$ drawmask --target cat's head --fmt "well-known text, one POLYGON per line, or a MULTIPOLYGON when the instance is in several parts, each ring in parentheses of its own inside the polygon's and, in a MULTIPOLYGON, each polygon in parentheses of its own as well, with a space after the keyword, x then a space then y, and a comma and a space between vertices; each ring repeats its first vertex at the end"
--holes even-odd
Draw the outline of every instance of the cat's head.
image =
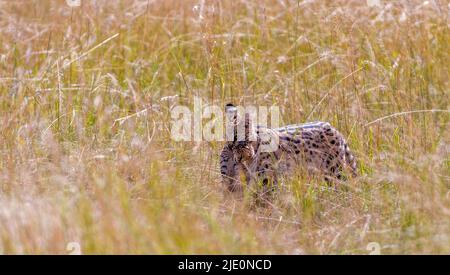
POLYGON ((238 107, 231 103, 227 103, 225 107, 226 119, 226 139, 228 146, 230 146, 235 154, 236 157, 244 161, 252 159, 254 157, 257 138, 256 129, 253 123, 253 119, 254 115, 243 107, 238 107))

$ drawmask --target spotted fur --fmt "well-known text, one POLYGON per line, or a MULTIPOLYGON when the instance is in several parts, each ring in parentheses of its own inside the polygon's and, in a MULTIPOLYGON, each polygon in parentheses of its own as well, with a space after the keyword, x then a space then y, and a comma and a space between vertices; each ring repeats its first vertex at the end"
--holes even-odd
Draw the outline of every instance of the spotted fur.
MULTIPOLYGON (((256 139, 252 140, 248 138, 252 128, 250 119, 246 116, 245 123, 246 134, 244 140, 238 140, 235 133, 234 139, 227 142, 222 151, 220 157, 221 172, 223 181, 232 192, 242 188, 240 177, 242 171, 247 184, 252 180, 260 181, 264 184, 277 183, 280 175, 290 175, 299 167, 304 167, 310 172, 323 174, 326 180, 331 181, 336 179, 343 180, 345 171, 349 171, 352 176, 357 175, 355 158, 351 152, 342 134, 326 122, 318 122, 290 125, 284 127, 272 129, 258 126, 254 128, 256 139), (273 151, 269 152, 262 150, 263 145, 268 142, 262 136, 270 136, 278 140, 276 147, 273 151)), ((227 107, 233 107, 230 103, 227 107)))

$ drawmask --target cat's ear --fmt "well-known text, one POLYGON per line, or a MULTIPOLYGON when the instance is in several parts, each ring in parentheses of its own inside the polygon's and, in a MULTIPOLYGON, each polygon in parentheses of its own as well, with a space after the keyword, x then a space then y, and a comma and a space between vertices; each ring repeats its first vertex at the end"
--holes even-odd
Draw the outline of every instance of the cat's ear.
POLYGON ((256 114, 256 110, 250 109, 248 110, 242 106, 238 106, 238 107, 231 103, 227 103, 225 107, 225 111, 227 119, 227 141, 256 141, 256 134, 255 127, 253 123, 256 114))
POLYGON ((231 142, 238 140, 237 139, 237 133, 236 129, 237 123, 237 115, 238 111, 236 106, 231 103, 229 103, 225 105, 225 115, 226 135, 226 141, 231 142))
POLYGON ((229 103, 225 105, 225 112, 236 112, 237 110, 236 106, 234 104, 230 103, 229 103))
POLYGON ((254 123, 254 122, 256 118, 256 113, 250 110, 245 112, 245 137, 246 141, 256 141, 257 138, 256 133, 256 126, 254 123))
POLYGON ((225 114, 227 118, 227 121, 233 123, 231 124, 236 124, 238 119, 238 108, 234 105, 231 103, 229 103, 225 105, 225 114))

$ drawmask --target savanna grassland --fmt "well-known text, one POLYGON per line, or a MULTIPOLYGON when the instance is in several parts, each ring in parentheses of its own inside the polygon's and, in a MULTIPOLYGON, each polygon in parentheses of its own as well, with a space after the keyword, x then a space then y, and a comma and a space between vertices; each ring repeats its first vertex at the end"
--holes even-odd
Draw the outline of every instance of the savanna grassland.
POLYGON ((367 254, 378 248, 382 254, 450 253, 450 134, 449 130, 450 58, 449 6, 447 1, 379 1, 342 1, 308 0, 304 1, 148 0, 81 0, 81 7, 71 7, 63 0, 0 1, 0 253, 68 254, 79 246, 82 253, 167 254, 198 253, 211 254, 367 254), (318 179, 301 174, 284 182, 269 205, 256 205, 251 196, 241 197, 228 193, 221 184, 218 159, 223 141, 179 142, 171 138, 171 107, 182 105, 192 108, 195 95, 207 103, 222 106, 229 102, 244 105, 279 106, 284 124, 319 120, 328 121, 343 133, 358 159, 359 176, 335 188, 318 179))

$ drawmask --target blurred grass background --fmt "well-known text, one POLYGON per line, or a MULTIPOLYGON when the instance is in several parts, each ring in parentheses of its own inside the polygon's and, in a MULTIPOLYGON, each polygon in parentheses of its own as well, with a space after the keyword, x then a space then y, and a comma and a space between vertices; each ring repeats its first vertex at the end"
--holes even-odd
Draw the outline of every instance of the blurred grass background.
POLYGON ((63 0, 0 1, 0 253, 68 254, 67 243, 78 242, 82 253, 165 254, 195 253, 228 254, 367 254, 369 242, 378 242, 382 254, 450 253, 449 67, 450 61, 449 5, 447 1, 381 1, 379 6, 368 5, 367 1, 211 0, 162 1, 140 0, 81 0, 81 7, 71 7, 63 0), (243 105, 280 106, 285 124, 318 120, 329 121, 346 136, 359 161, 360 177, 335 190, 318 180, 299 175, 284 184, 270 206, 256 207, 252 200, 227 194, 221 186, 218 165, 221 142, 174 142, 170 136, 170 108, 179 104, 192 107, 194 95, 208 103, 222 106, 229 101, 243 105))

